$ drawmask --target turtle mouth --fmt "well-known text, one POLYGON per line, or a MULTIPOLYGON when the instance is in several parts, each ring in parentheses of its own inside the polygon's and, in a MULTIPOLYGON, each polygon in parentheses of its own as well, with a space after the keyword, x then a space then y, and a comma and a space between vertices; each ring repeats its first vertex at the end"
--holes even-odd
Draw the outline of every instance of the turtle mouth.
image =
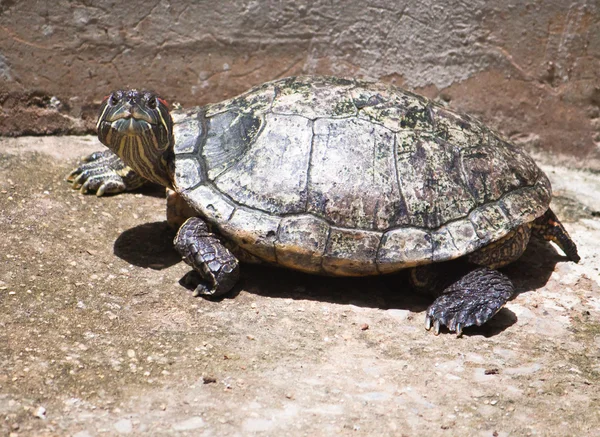
POLYGON ((122 135, 135 136, 145 133, 156 128, 157 124, 145 119, 141 119, 132 114, 124 114, 118 118, 104 121, 110 128, 110 129, 119 133, 122 135))
POLYGON ((148 135, 150 131, 156 130, 159 126, 160 122, 154 114, 137 105, 133 105, 127 104, 115 111, 106 115, 101 122, 107 128, 120 136, 140 136, 148 135))

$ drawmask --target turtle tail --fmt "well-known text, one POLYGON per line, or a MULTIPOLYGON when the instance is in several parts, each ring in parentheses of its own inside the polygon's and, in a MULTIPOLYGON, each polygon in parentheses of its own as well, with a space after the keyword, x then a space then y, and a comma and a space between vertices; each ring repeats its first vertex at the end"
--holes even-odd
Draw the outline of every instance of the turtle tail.
POLYGON ((548 241, 552 241, 557 244, 570 260, 576 263, 580 261, 576 245, 569 235, 565 228, 551 209, 548 209, 545 214, 539 217, 533 222, 532 231, 533 234, 548 241))

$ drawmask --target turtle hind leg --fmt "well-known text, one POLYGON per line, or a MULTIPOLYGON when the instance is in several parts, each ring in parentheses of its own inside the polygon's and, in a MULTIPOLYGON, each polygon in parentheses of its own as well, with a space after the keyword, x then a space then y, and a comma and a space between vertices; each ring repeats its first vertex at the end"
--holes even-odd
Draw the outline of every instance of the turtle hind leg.
POLYGON ((428 331, 433 326, 435 335, 439 334, 441 325, 447 326, 450 331, 455 331, 458 337, 462 335, 463 328, 474 325, 480 326, 492 318, 505 304, 515 292, 514 286, 508 277, 498 271, 486 267, 482 267, 471 271, 444 289, 442 293, 427 310, 425 326, 428 331))
POLYGON ((545 214, 534 220, 532 227, 532 234, 540 238, 553 242, 558 245, 561 249, 571 261, 578 263, 580 260, 576 246, 566 230, 551 209, 548 209, 545 214))
POLYGON ((216 235, 210 232, 206 223, 198 217, 191 217, 180 228, 174 240, 175 249, 179 252, 185 262, 189 265, 198 273, 202 280, 195 290, 194 295, 217 296, 227 293, 232 289, 239 277, 239 263, 232 253, 223 245, 216 235))

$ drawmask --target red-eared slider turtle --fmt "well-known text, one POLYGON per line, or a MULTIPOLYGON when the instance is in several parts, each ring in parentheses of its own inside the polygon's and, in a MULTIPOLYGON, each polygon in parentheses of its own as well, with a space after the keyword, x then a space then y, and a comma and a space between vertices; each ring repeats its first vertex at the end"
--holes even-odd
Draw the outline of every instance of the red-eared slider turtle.
POLYGON ((68 177, 76 188, 101 194, 132 190, 148 180, 169 188, 168 221, 180 227, 174 243, 184 260, 202 277, 195 293, 214 296, 228 292, 239 278, 238 260, 258 261, 315 274, 342 276, 361 276, 387 274, 411 267, 411 281, 416 287, 432 291, 438 296, 426 313, 426 327, 438 333, 441 324, 460 334, 465 326, 483 324, 493 316, 515 292, 512 282, 496 269, 515 261, 524 251, 531 235, 555 241, 572 261, 579 261, 576 246, 549 207, 551 192, 549 180, 526 153, 474 119, 445 108, 425 98, 390 85, 326 77, 299 77, 272 81, 222 103, 170 112, 167 103, 151 92, 115 91, 103 101, 97 126, 99 138, 110 150, 94 154, 68 177))

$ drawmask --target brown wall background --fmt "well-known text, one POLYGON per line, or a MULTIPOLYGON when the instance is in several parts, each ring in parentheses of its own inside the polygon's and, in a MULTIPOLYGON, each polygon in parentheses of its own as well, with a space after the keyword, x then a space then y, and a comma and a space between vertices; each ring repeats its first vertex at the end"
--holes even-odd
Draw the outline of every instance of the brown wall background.
POLYGON ((597 0, 484 1, 442 0, 406 1, 366 0, 274 0, 164 1, 148 0, 30 1, 0 0, 0 135, 10 135, 91 132, 99 102, 111 89, 122 87, 150 88, 158 91, 169 100, 188 105, 206 104, 236 95, 253 85, 282 76, 301 74, 328 74, 380 79, 450 102, 451 106, 473 114, 531 150, 546 150, 568 165, 600 170, 600 6, 597 0))

